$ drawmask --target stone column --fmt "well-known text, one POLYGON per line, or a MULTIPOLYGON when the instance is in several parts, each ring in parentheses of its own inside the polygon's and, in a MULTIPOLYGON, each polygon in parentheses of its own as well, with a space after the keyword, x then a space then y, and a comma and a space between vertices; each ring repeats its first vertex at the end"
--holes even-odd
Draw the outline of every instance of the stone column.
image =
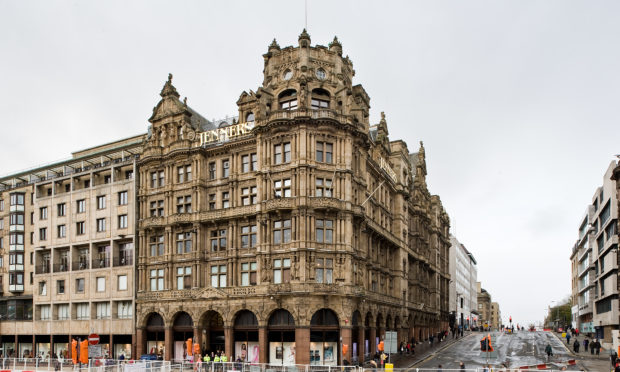
POLYGON ((114 339, 113 334, 110 334, 109 337, 109 356, 114 359, 117 359, 116 355, 114 353, 114 347, 113 349, 114 339))
POLYGON ((344 365, 344 360, 351 362, 352 348, 352 330, 350 326, 344 326, 346 327, 341 327, 340 332, 341 341, 339 346, 339 353, 342 359, 338 361, 340 365, 344 365), (348 345, 348 349, 346 355, 342 349, 342 345, 348 345))
POLYGON ((258 331, 259 345, 259 363, 267 363, 268 340, 267 335, 267 328, 263 326, 264 327, 259 327, 258 331))
POLYGON ((233 352, 233 331, 232 327, 228 326, 229 327, 225 327, 224 331, 225 339, 225 352, 229 359, 229 361, 231 360, 233 352))
POLYGON ((370 327, 369 330, 369 352, 371 355, 371 356, 375 354, 377 350, 376 349, 376 328, 374 327, 370 327))
POLYGON ((365 342, 365 329, 362 325, 358 329, 358 341, 357 339, 358 347, 358 351, 357 349, 358 355, 358 359, 360 362, 364 360, 365 342))
MULTIPOLYGON (((200 345, 200 346, 202 349, 202 335, 199 329, 198 330, 198 326, 194 325, 193 334, 193 343, 200 345)), ((201 349, 201 351, 203 353, 206 351, 201 349)), ((193 354, 193 349, 192 352, 193 354)))
POLYGON ((165 339, 164 343, 165 347, 164 360, 168 361, 172 360, 173 356, 174 350, 173 334, 172 327, 169 326, 165 328, 165 339))
POLYGON ((297 327, 295 330, 296 361, 296 364, 302 364, 306 365, 310 364, 310 329, 306 327, 297 327))

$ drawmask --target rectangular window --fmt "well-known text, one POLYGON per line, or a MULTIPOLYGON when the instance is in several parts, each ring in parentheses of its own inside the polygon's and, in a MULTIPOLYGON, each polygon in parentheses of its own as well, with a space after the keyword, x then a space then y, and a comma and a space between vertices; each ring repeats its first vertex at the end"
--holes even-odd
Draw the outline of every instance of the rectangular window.
POLYGON ((150 173, 151 179, 151 188, 157 188, 158 173, 156 172, 152 172, 150 173))
POLYGON ((57 280, 57 294, 64 294, 65 292, 65 281, 63 280, 57 280))
POLYGON ((158 185, 159 187, 163 187, 165 183, 164 171, 162 170, 161 169, 158 173, 158 185))
POLYGON ((242 155, 241 158, 242 169, 242 173, 246 173, 250 171, 250 155, 242 155))
POLYGON ((40 282, 39 283, 39 295, 43 296, 47 296, 47 285, 46 281, 42 281, 40 282))
POLYGON ((188 253, 192 251, 192 233, 190 232, 180 232, 182 233, 177 233, 177 238, 176 242, 177 250, 177 254, 179 254, 188 253))
POLYGON ((118 228, 121 229, 127 228, 128 224, 128 217, 125 213, 125 215, 119 215, 118 218, 118 228))
POLYGON ((282 179, 284 180, 280 180, 274 181, 274 191, 275 197, 279 198, 284 197, 291 197, 291 180, 289 179, 282 179))
POLYGON ((289 142, 281 144, 279 144, 274 146, 274 158, 275 164, 278 164, 287 163, 291 161, 291 146, 289 142))
POLYGON ((208 166, 209 178, 209 180, 215 180, 216 178, 216 163, 214 162, 210 162, 208 166))
POLYGON ((76 234, 79 235, 83 235, 85 232, 85 222, 83 221, 76 223, 76 234))
POLYGON ((58 319, 59 320, 69 320, 70 318, 69 304, 63 304, 61 305, 57 305, 58 319))
POLYGON ((66 215, 66 210, 65 203, 61 203, 57 204, 57 214, 60 218, 61 217, 66 215))
POLYGON ((117 315, 118 319, 130 319, 132 318, 133 310, 132 302, 130 301, 121 301, 117 303, 117 315))
POLYGON ((332 143, 324 142, 317 142, 316 145, 316 161, 319 162, 332 163, 333 145, 332 143))
POLYGON ((192 204, 191 195, 189 195, 182 197, 184 196, 177 197, 177 213, 191 213, 192 211, 192 204))
POLYGON ((273 272, 274 276, 274 284, 286 283, 290 282, 290 259, 274 259, 274 268, 273 272))
POLYGON ((86 208, 86 200, 84 199, 80 199, 82 200, 77 200, 76 205, 77 213, 84 213, 86 208))
POLYGON ((329 220, 317 219, 316 222, 316 241, 320 243, 333 243, 333 220, 329 220))
POLYGON ((96 201, 97 199, 97 209, 105 209, 106 207, 106 196, 104 195, 100 196, 97 196, 96 201))
POLYGON ((122 192, 118 192, 118 205, 127 205, 128 203, 128 192, 126 191, 120 191, 122 192))
POLYGON ((117 290, 120 291, 126 291, 127 289, 127 275, 118 275, 117 278, 117 290))
POLYGON ((216 209, 216 194, 210 194, 209 197, 209 210, 213 210, 216 209))
POLYGON ((95 304, 96 308, 96 318, 99 319, 109 319, 110 317, 110 303, 108 302, 99 302, 95 304))
POLYGON ((164 237, 163 235, 159 235, 157 236, 151 236, 150 239, 150 250, 151 256, 160 256, 164 254, 164 237))
POLYGON ((227 276, 226 274, 227 270, 226 265, 215 265, 211 267, 211 286, 215 288, 219 287, 223 288, 227 286, 227 276))
POLYGON ((291 241, 291 220, 289 219, 284 220, 274 221, 274 227, 273 234, 274 244, 287 243, 291 241))
POLYGON ((48 212, 47 207, 41 207, 40 210, 40 215, 39 219, 42 220, 46 220, 48 212))
POLYGON ((315 196, 318 197, 332 197, 332 179, 316 178, 315 183, 316 187, 315 188, 315 196))
POLYGON ((96 280, 96 284, 97 286, 96 291, 99 292, 104 292, 106 287, 105 281, 105 277, 97 277, 96 280))
POLYGON ((187 165, 183 166, 177 167, 177 182, 180 183, 188 182, 192 180, 192 170, 191 165, 187 165))
POLYGON ((57 234, 58 238, 62 238, 66 237, 66 225, 58 225, 57 228, 57 234))
POLYGON ((150 271, 150 283, 151 291, 160 291, 164 290, 164 269, 153 269, 151 270, 150 271))
POLYGON ((257 204, 257 188, 256 186, 252 186, 250 187, 246 187, 241 189, 241 203, 243 206, 257 204))
POLYGON ((256 153, 252 153, 251 155, 250 153, 250 171, 255 171, 258 169, 257 164, 257 155, 256 153))
POLYGON ((102 232, 106 231, 106 219, 104 218, 100 218, 96 220, 97 226, 97 232, 102 232))
POLYGON ((80 304, 76 304, 76 319, 79 320, 84 320, 89 319, 89 304, 87 303, 78 303, 80 304))
POLYGON ((230 206, 230 194, 227 190, 226 192, 222 192, 222 208, 229 208, 230 206))
POLYGON ((20 193, 15 193, 17 194, 11 194, 10 197, 10 205, 24 205, 24 194, 20 193))
POLYGON ((85 287, 85 278, 77 278, 76 281, 76 293, 84 293, 85 287))
POLYGON ((333 282, 333 260, 329 259, 317 258, 316 261, 316 273, 315 278, 317 283, 321 283, 332 284, 333 282))
POLYGON ((191 267, 187 266, 189 267, 178 267, 177 270, 177 289, 180 290, 186 289, 190 289, 192 285, 191 280, 191 267))
POLYGON ((246 262, 241 264, 241 286, 248 286, 257 284, 257 262, 246 262))
POLYGON ((251 248, 256 247, 257 241, 257 225, 251 225, 247 226, 241 226, 241 248, 251 248))
POLYGON ((150 216, 153 217, 163 217, 164 213, 164 202, 163 200, 159 200, 157 201, 151 201, 150 204, 150 216))
POLYGON ((41 241, 45 241, 47 238, 47 233, 46 235, 47 229, 48 228, 40 228, 39 231, 39 240, 41 241))
POLYGON ((212 230, 210 235, 211 251, 215 252, 219 250, 224 250, 226 249, 227 241, 226 237, 227 231, 226 229, 221 229, 217 230, 212 230))
POLYGON ((222 161, 222 177, 225 178, 229 177, 229 173, 230 169, 229 170, 230 163, 228 159, 226 159, 222 161))
POLYGON ((40 308, 40 320, 50 320, 51 318, 51 306, 49 305, 41 305, 40 308))
POLYGON ((4 211, 4 200, 2 199, 0 199, 0 211, 4 211))
POLYGON ((9 219, 10 217, 10 224, 13 225, 24 225, 24 214, 22 213, 11 213, 9 219))

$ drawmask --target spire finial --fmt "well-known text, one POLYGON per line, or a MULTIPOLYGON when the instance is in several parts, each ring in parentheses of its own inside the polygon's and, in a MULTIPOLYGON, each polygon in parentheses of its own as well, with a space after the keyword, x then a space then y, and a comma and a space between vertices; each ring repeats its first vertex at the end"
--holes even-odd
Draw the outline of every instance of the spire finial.
POLYGON ((268 51, 271 52, 274 50, 280 50, 280 47, 275 38, 274 38, 272 42, 268 47, 268 51))
POLYGON ((177 98, 180 96, 176 90, 176 89, 172 84, 172 80, 173 76, 170 72, 168 75, 168 79, 163 88, 160 94, 162 97, 171 96, 176 96, 177 98))
POLYGON ((334 38, 332 42, 328 45, 330 50, 335 51, 338 55, 342 56, 342 45, 339 41, 336 35, 334 38))
POLYGON ((310 45, 311 39, 309 34, 308 34, 306 29, 304 28, 298 39, 300 47, 309 47, 310 45))

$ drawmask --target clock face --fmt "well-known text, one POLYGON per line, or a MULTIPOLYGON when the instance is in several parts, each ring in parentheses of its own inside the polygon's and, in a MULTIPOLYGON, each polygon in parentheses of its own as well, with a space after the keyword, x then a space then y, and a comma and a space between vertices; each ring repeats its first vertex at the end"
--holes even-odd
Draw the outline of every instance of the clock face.
POLYGON ((291 79, 293 75, 293 72, 291 70, 287 70, 284 72, 283 79, 287 81, 291 79))
POLYGON ((325 70, 321 69, 318 69, 316 72, 316 77, 320 80, 324 80, 326 78, 326 74, 325 70))

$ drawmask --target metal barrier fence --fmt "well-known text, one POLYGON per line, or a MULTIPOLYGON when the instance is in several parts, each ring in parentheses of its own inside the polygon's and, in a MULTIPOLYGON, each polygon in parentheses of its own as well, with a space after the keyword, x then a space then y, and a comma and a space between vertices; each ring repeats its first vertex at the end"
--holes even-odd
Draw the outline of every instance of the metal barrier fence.
POLYGON ((185 362, 173 363, 171 369, 183 371, 195 370, 197 372, 286 372, 363 372, 358 366, 338 366, 316 365, 302 365, 296 364, 292 365, 272 364, 245 363, 229 362, 196 362, 198 363, 185 362))
POLYGON ((103 359, 91 359, 88 364, 78 364, 74 365, 71 359, 59 359, 21 358, 0 358, 0 372, 26 372, 35 371, 39 372, 56 371, 78 371, 101 372, 136 372, 140 371, 149 372, 171 372, 172 363, 168 361, 121 360, 103 359))

